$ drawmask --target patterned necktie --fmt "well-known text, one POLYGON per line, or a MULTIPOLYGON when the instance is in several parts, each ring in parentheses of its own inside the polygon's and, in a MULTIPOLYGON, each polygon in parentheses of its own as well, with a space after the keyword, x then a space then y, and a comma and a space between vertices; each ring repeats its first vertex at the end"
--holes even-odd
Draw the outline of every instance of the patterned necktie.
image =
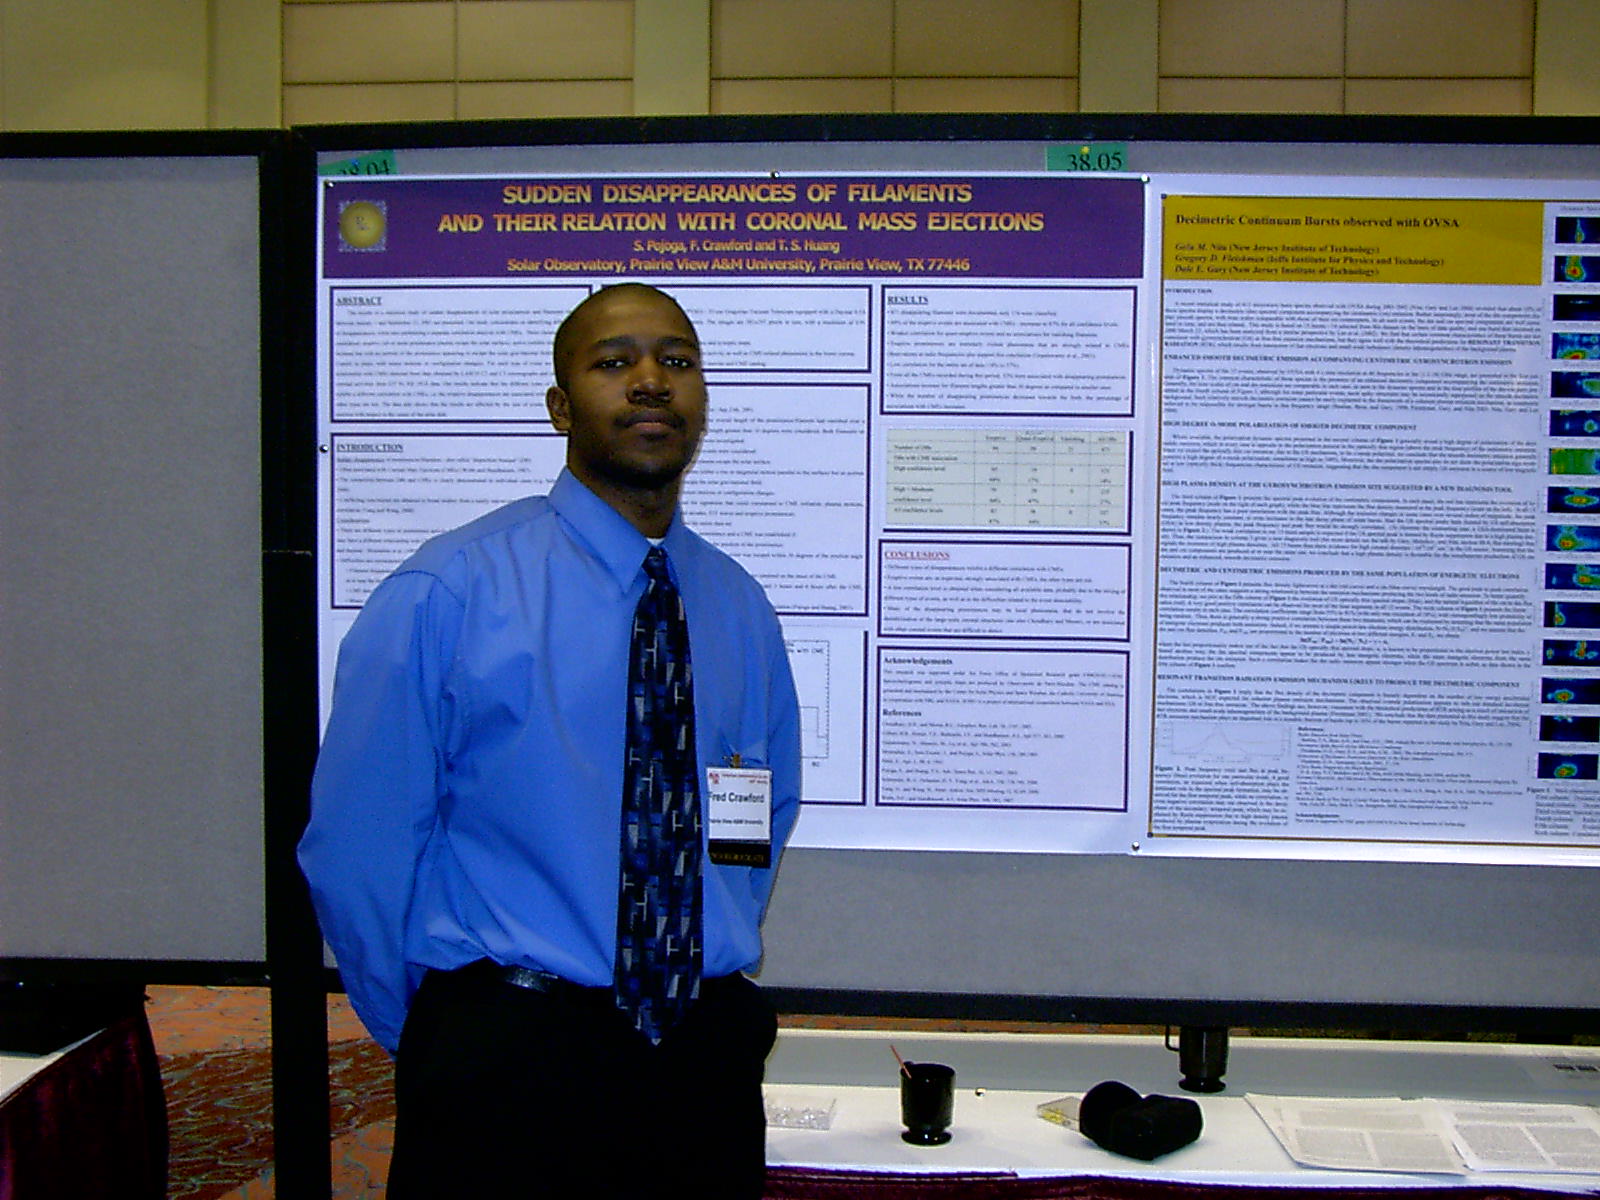
POLYGON ((615 982, 618 1005, 631 1016, 636 1027, 656 1044, 699 993, 702 961, 701 930, 701 818, 688 632, 681 598, 668 573, 665 551, 656 545, 643 561, 648 583, 635 611, 630 650, 621 845, 621 868, 615 982))

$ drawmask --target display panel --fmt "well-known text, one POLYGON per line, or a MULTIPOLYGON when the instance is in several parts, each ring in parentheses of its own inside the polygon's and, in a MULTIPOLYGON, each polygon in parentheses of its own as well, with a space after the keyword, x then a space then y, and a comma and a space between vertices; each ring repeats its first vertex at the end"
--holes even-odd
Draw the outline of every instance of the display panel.
MULTIPOLYGON (((733 427, 720 445, 714 426, 684 502, 688 516, 762 576, 782 612, 808 713, 808 805, 774 902, 764 979, 792 989, 1515 1007, 1581 1005, 1595 968, 1571 940, 1573 906, 1546 897, 1590 895, 1589 855, 1581 671, 1547 671, 1544 620, 1577 621, 1583 562, 1546 545, 1582 532, 1535 528, 1527 497, 1562 485, 1577 446, 1544 430, 1582 419, 1529 389, 1580 328, 1531 323, 1530 313, 1583 285, 1556 282, 1556 222, 1585 218, 1593 153, 1562 146, 1475 147, 1463 122, 1419 155, 1393 143, 1173 136, 1173 123, 1151 122, 1124 146, 1126 172, 1089 178, 1046 171, 1074 132, 968 140, 887 136, 808 140, 804 123, 759 144, 695 143, 600 145, 385 146, 395 178, 321 184, 325 363, 338 362, 335 292, 397 298, 427 286, 494 309, 519 292, 516 342, 533 367, 573 289, 641 275, 676 292, 705 327, 714 405, 726 396, 733 427), (1000 215, 1047 209, 982 203, 958 231, 978 250, 933 252, 953 186, 1077 198, 1118 186, 1138 190, 1139 270, 1064 273, 1036 253, 1018 276, 983 261, 1000 215), (1291 211, 1386 237, 1336 243, 1344 262, 1230 262, 1231 276, 1196 275, 1174 231, 1238 196, 1260 209, 1261 257, 1332 255, 1288 238, 1291 211), (1430 307, 1462 326, 1480 309, 1521 339, 1478 348, 1373 353, 1384 333, 1321 347, 1324 385, 1268 356, 1363 318, 1379 326, 1430 307), (757 251, 754 211, 649 189, 715 182, 787 181, 815 227, 757 251), (783 467, 821 462, 842 481, 827 499, 867 517, 794 523, 819 539, 802 558, 784 521, 809 501, 783 467), (1416 494, 1459 487, 1456 545, 1430 557, 1377 501, 1388 488, 1413 523, 1432 524, 1416 494), (1304 859, 1266 925, 1239 942, 1240 914, 1196 880, 1250 893, 1280 875, 1285 857, 1304 859), (1100 469, 1119 500, 1097 511, 1059 502, 1062 467, 1100 469), (382 212, 388 267, 340 233, 337 203, 382 212), (1297 540, 1271 576, 1250 563, 1239 513, 1297 540), (1004 350, 1003 333, 1027 322, 1023 287, 1051 297, 1027 355, 1004 350), (898 247, 850 200, 909 202, 898 247), (758 477, 769 501, 707 496, 697 511, 693 484, 709 475, 724 485, 758 477), (791 459, 776 451, 800 410, 831 426, 791 459), (1422 887, 1428 903, 1375 913, 1355 897, 1422 887), (1473 251, 1433 254, 1429 218, 1452 220, 1473 251), (1318 546, 1322 535, 1353 537, 1364 520, 1392 539, 1387 546, 1318 546), (793 570, 831 555, 867 561, 858 599, 853 572, 793 570), (689 246, 714 207, 723 263, 689 246), (454 202, 420 223, 407 214, 431 188, 454 202), (1339 380, 1346 415, 1305 417, 1339 380), (801 296, 812 333, 776 335, 801 296), (1445 580, 1449 602, 1430 608, 1417 579, 1445 580), (1413 395, 1419 376, 1453 399, 1431 407, 1413 395), (1369 503, 1355 518, 1328 493, 1345 488, 1369 503), (1476 922, 1467 930, 1441 913, 1469 899, 1476 922), (793 397, 779 425, 761 411, 773 395, 793 397), (1460 544, 1461 532, 1504 544, 1482 555, 1460 544), (1375 945, 1407 951, 1373 976, 1375 945), (1104 342, 1071 332, 1078 317, 1105 329, 1104 342), (1021 454, 1049 457, 1045 486, 1021 454), (999 467, 980 497, 972 472, 999 467), (1190 952, 1227 970, 1194 971, 1190 952), (1120 327, 1132 353, 1112 361, 1120 327), (1090 928, 1078 906, 1107 909, 1090 928)), ((341 437, 360 455, 380 440, 406 456, 403 437, 481 438, 464 413, 341 426, 331 372, 322 396, 333 512, 341 437)), ((532 393, 533 429, 500 431, 518 459, 507 487, 539 491, 559 463, 559 445, 537 430, 540 383, 532 393)), ((1115 260, 1115 220, 1103 214, 1091 256, 1115 260)), ((324 669, 344 618, 327 607, 324 669)), ((354 160, 325 147, 325 171, 354 160)))
POLYGON ((0 966, 36 979, 75 963, 99 963, 134 978, 258 978, 264 957, 261 450, 262 386, 260 235, 264 197, 262 137, 15 137, 0 141, 0 241, 6 298, 0 314, 0 575, 5 579, 0 664, 8 695, 0 723, 0 966))

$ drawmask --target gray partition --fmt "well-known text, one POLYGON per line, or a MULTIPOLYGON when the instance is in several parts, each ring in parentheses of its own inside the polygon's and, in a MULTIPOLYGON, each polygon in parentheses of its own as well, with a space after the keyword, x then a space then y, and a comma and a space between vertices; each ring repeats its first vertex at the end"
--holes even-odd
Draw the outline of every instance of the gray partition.
MULTIPOLYGON (((970 1014, 1214 1024, 1297 1024, 1295 1009, 1316 1007, 1323 1021, 1496 1027, 1541 1024, 1534 1014, 1447 1014, 1437 1008, 1590 1010, 1589 1028, 1600 984, 1600 873, 1590 869, 1399 864, 1127 858, 1123 856, 974 855, 799 851, 786 855, 767 928, 763 984, 785 988, 969 994, 969 1001, 939 1000, 970 1014), (1007 1003, 1005 997, 1059 997, 1061 1003, 1007 1003), (1389 1007, 1413 1012, 1354 1012, 1389 1007)), ((890 1008, 880 996, 866 1010, 890 1008)))
POLYGON ((0 495, 0 960, 147 960, 256 964, 265 960, 262 769, 260 212, 259 156, 142 139, 80 154, 71 141, 10 141, 0 146, 0 495))

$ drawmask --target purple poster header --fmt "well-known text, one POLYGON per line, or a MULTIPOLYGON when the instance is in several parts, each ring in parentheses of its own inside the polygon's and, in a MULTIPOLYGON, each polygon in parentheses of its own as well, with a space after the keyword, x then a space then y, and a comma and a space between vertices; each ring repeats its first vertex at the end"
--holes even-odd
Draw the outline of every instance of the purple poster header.
POLYGON ((1138 277, 1143 271, 1143 183, 1134 179, 1067 176, 751 176, 452 179, 331 179, 323 182, 324 278, 514 278, 738 276, 878 276, 1103 279, 1138 277))

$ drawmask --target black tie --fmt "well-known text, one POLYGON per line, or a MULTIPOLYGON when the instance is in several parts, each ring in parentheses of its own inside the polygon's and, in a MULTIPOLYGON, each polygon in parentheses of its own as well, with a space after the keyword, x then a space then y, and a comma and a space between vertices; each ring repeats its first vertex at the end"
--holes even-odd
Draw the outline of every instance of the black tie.
POLYGON ((622 812, 621 865, 615 984, 619 1006, 632 1016, 635 1027, 656 1043, 699 993, 702 964, 701 923, 701 819, 694 731, 692 676, 688 632, 681 597, 669 575, 665 551, 656 545, 643 561, 648 583, 635 611, 630 648, 627 723, 622 812))

